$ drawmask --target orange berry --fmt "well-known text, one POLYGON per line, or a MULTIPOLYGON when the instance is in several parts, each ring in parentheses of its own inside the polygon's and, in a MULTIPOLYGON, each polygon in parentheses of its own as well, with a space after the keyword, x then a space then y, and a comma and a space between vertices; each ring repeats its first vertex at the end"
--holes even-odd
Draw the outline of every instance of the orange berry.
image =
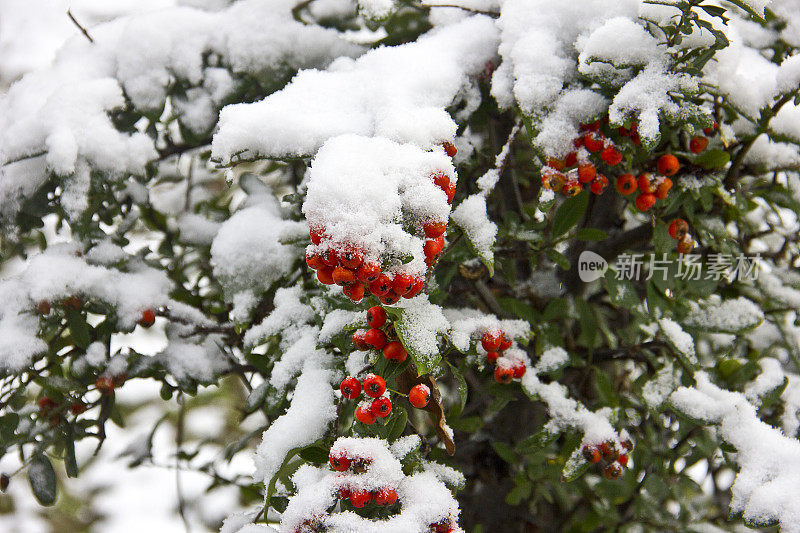
POLYGON ((578 165, 578 178, 581 183, 590 183, 595 179, 596 175, 596 170, 593 164, 589 163, 578 165))
POLYGON ((593 445, 587 445, 582 448, 582 453, 587 461, 591 463, 598 463, 601 459, 601 453, 597 446, 593 445))
POLYGON ((677 249, 680 254, 690 253, 693 248, 695 244, 693 239, 688 233, 682 237, 678 242, 677 249))
POLYGON ((610 480, 614 480, 619 478, 623 473, 623 468, 618 462, 613 462, 606 466, 603 471, 605 477, 610 480))
POLYGON ((447 196, 447 202, 448 204, 452 204, 455 194, 455 184, 452 183, 451 182, 445 191, 447 196))
POLYGON ((665 154, 658 159, 657 166, 658 172, 666 176, 671 176, 675 174, 678 170, 680 166, 678 159, 674 155, 670 154, 665 154))
POLYGON ((373 295, 379 296, 383 296, 391 289, 392 285, 392 280, 386 274, 380 273, 377 279, 370 283, 369 287, 370 291, 373 295))
POLYGON ((405 272, 400 272, 395 275, 392 282, 392 290, 399 295, 404 295, 412 289, 414 285, 416 280, 409 274, 405 272))
POLYGON ((319 254, 315 252, 306 252, 306 263, 310 269, 316 270, 321 267, 326 266, 325 265, 321 258, 319 254))
POLYGON ((316 245, 320 244, 324 236, 324 229, 316 227, 310 227, 309 233, 312 243, 316 245))
POLYGON ((580 182, 576 179, 568 179, 564 185, 562 191, 566 195, 571 197, 578 195, 582 190, 582 186, 580 182))
POLYGON ((558 159, 553 159, 548 159, 547 162, 547 166, 559 171, 563 170, 565 166, 565 161, 558 159))
POLYGON ((701 136, 694 136, 690 141, 689 145, 690 149, 693 153, 698 154, 705 150, 709 142, 708 138, 701 136))
POLYGON ((343 287, 343 293, 348 297, 354 302, 356 303, 360 302, 363 298, 365 293, 365 288, 362 284, 358 283, 354 283, 343 287))
POLYGON ((486 357, 487 361, 491 364, 494 364, 499 357, 499 353, 498 352, 490 351, 492 352, 487 352, 486 357))
POLYGON ((658 184, 655 194, 658 199, 662 200, 666 198, 669 192, 673 185, 671 178, 664 177, 658 184))
POLYGON ((635 176, 631 174, 627 173, 619 176, 616 182, 616 187, 619 192, 624 195, 629 195, 633 193, 637 188, 637 181, 635 176))
POLYGON ((545 167, 542 172, 542 182, 544 187, 553 191, 561 191, 567 179, 561 173, 545 167))
POLYGON ((442 146, 447 156, 452 158, 453 157, 457 154, 457 149, 452 142, 446 141, 442 143, 442 146))
POLYGON ((584 140, 584 144, 586 148, 589 152, 597 152, 603 149, 604 143, 604 138, 602 134, 595 132, 591 132, 586 135, 584 140))
POLYGON ((95 386, 97 390, 104 394, 109 394, 113 392, 115 387, 114 381, 112 377, 104 374, 105 375, 101 375, 96 379, 95 386))
POLYGON ((502 384, 506 384, 510 383, 513 379, 514 373, 513 369, 506 367, 497 367, 494 372, 494 377, 497 382, 502 384))
POLYGON ((356 277, 354 271, 349 269, 342 266, 338 266, 333 269, 332 274, 333 281, 338 285, 343 286, 350 285, 356 282, 356 277))
POLYGON ((608 179, 603 175, 599 175, 590 183, 590 189, 594 194, 599 195, 603 193, 605 189, 609 184, 608 179))
POLYGON ((435 221, 433 222, 429 222, 424 225, 424 231, 426 236, 432 238, 436 238, 442 235, 446 232, 447 226, 446 222, 435 221))
POLYGON ((432 174, 431 178, 436 186, 446 192, 446 191, 450 184, 450 177, 443 171, 437 171, 432 174))
POLYGON ((151 327, 154 323, 156 318, 154 309, 145 309, 142 313, 140 318, 138 322, 142 327, 147 328, 151 327))
POLYGON ((324 266, 316 270, 317 277, 321 284, 330 285, 334 283, 333 275, 334 267, 324 266))
POLYGON ((341 265, 349 269, 354 270, 358 268, 362 264, 363 260, 363 254, 358 250, 354 248, 348 248, 340 253, 339 258, 341 265))
POLYGON ((576 152, 569 152, 566 157, 564 161, 566 167, 574 167, 577 163, 577 156, 576 152))
POLYGON ((408 398, 411 404, 416 408, 423 408, 428 405, 431 395, 429 387, 423 384, 417 384, 410 390, 408 398))
POLYGON ((638 186, 639 190, 643 193, 655 193, 657 189, 657 185, 654 181, 653 176, 649 173, 644 173, 639 176, 638 180, 638 186))
POLYGON ((364 262, 356 271, 356 276, 360 282, 367 284, 371 283, 376 280, 377 280, 381 273, 380 266, 374 263, 368 263, 364 262))
POLYGON ((605 163, 611 166, 615 166, 622 162, 623 157, 622 153, 617 150, 614 147, 610 146, 604 149, 602 153, 601 157, 605 163))
POLYGON ((649 210, 654 204, 656 200, 655 194, 647 193, 642 193, 637 196, 635 201, 635 205, 640 211, 645 212, 649 210))

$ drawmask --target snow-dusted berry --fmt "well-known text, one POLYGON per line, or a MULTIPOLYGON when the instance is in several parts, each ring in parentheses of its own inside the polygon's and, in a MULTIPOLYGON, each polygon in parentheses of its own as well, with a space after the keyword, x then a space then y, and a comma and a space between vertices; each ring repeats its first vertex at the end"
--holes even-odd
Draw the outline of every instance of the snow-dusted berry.
POLYGON ((423 408, 428 405, 431 396, 430 389, 427 385, 421 384, 417 384, 410 390, 408 398, 411 405, 417 408, 423 408))
POLYGON ((622 161, 623 157, 622 153, 621 153, 612 146, 610 146, 603 149, 601 157, 605 163, 611 166, 616 166, 622 161))
POLYGON ((350 501, 353 506, 357 508, 361 508, 372 500, 372 495, 370 491, 360 489, 350 490, 350 501))
POLYGON ((353 333, 352 337, 352 341, 354 345, 358 350, 363 351, 369 350, 369 346, 366 342, 365 338, 367 331, 365 330, 358 330, 353 333))
POLYGON ((508 384, 513 380, 514 376, 514 372, 512 368, 506 367, 502 367, 498 366, 494 372, 494 377, 497 382, 503 384, 508 384))
POLYGON ((483 349, 489 352, 499 351, 498 350, 501 345, 503 340, 503 336, 502 332, 498 331, 486 331, 481 338, 481 342, 483 349))
POLYGON ((442 142, 442 146, 447 156, 452 158, 456 155, 458 150, 457 149, 454 144, 448 141, 442 142))
POLYGON ((524 375, 526 371, 526 365, 522 362, 517 362, 513 367, 513 378, 516 379, 521 379, 524 375))
POLYGON ((354 271, 342 266, 338 266, 333 269, 332 276, 334 281, 337 285, 344 286, 350 285, 355 283, 356 279, 354 271))
POLYGON ((397 494, 395 489, 390 488, 386 487, 388 488, 383 488, 375 492, 374 497, 375 502, 379 505, 385 506, 394 504, 397 500, 397 494))
POLYGON ((371 425, 375 422, 376 418, 372 412, 369 405, 367 404, 365 405, 361 405, 356 409, 355 416, 358 421, 366 425, 371 425))
POLYGON ((378 279, 381 273, 380 266, 374 263, 369 263, 365 262, 357 269, 356 274, 357 279, 361 282, 367 284, 371 283, 378 279))
POLYGON ((377 398, 371 403, 370 409, 376 417, 384 418, 388 416, 391 412, 392 408, 392 404, 390 399, 385 396, 377 398))
POLYGON ((373 374, 368 374, 364 381, 364 394, 373 398, 378 398, 385 392, 386 388, 385 380, 380 376, 373 374))
POLYGON ((598 195, 602 194, 606 188, 609 184, 607 177, 601 174, 596 177, 590 184, 590 189, 593 194, 598 195))
POLYGON ((446 232, 447 226, 446 222, 436 221, 425 223, 424 228, 424 232, 427 237, 432 238, 436 238, 442 235, 446 232))
POLYGON ((486 356, 487 362, 491 363, 489 364, 494 364, 499 357, 499 353, 497 352, 487 352, 486 356))
POLYGON ((694 248, 695 244, 694 239, 687 233, 678 241, 677 250, 680 254, 686 254, 690 252, 694 248))
POLYGON ((579 180, 575 179, 567 179, 563 187, 562 191, 565 195, 570 197, 575 196, 582 191, 582 186, 579 180))
POLYGON ((584 141, 584 145, 586 149, 590 152, 597 152, 603 149, 604 145, 604 139, 603 135, 598 132, 590 132, 585 136, 584 141))
POLYGON ((672 239, 679 240, 681 239, 688 233, 689 227, 688 223, 682 219, 675 219, 671 221, 668 230, 669 234, 672 239))
POLYGON ((370 283, 369 287, 370 291, 373 295, 380 296, 384 295, 391 289, 392 283, 391 279, 385 274, 380 274, 376 280, 370 283))
POLYGON ((343 396, 348 399, 355 399, 359 397, 361 393, 362 388, 361 384, 357 378, 350 376, 342 380, 340 387, 341 392, 343 396))
POLYGON ((330 454, 329 459, 329 463, 334 470, 341 472, 347 470, 350 466, 351 462, 349 458, 342 454, 330 454))
POLYGON ((614 480, 619 478, 623 473, 623 468, 620 464, 616 462, 612 462, 603 469, 603 473, 606 478, 610 480, 614 480))
POLYGON ((415 281, 414 277, 409 274, 404 272, 400 272, 394 276, 392 283, 392 290, 399 295, 404 295, 412 289, 414 285, 415 281))
POLYGON ((584 457, 588 462, 592 463, 596 463, 600 461, 602 457, 601 451, 599 450, 597 446, 589 444, 591 445, 585 445, 582 449, 582 453, 584 457))
POLYGON ((115 384, 114 380, 111 376, 106 374, 101 374, 103 375, 98 376, 95 382, 95 386, 97 390, 103 394, 109 394, 113 392, 115 388, 115 384))
POLYGON ((594 165, 590 163, 578 165, 578 178, 581 183, 590 183, 595 179, 596 175, 596 169, 594 165))
POLYGON ((363 260, 363 254, 356 249, 352 248, 348 248, 339 253, 339 259, 342 266, 351 270, 355 270, 362 264, 363 260))
POLYGON ((657 186, 655 194, 656 198, 662 200, 666 198, 669 192, 673 185, 673 181, 669 178, 665 177, 661 179, 657 186))

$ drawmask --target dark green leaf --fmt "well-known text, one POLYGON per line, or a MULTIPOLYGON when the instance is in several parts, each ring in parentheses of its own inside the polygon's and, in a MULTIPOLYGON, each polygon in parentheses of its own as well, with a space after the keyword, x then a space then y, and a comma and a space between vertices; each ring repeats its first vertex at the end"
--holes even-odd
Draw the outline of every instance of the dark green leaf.
POLYGON ((588 205, 589 193, 585 190, 573 197, 566 199, 558 208, 553 219, 551 238, 556 238, 564 234, 572 228, 583 217, 588 205))
POLYGON ((55 503, 57 494, 56 476, 52 465, 48 457, 42 453, 36 453, 32 459, 28 471, 28 478, 34 495, 41 505, 50 506, 55 503))

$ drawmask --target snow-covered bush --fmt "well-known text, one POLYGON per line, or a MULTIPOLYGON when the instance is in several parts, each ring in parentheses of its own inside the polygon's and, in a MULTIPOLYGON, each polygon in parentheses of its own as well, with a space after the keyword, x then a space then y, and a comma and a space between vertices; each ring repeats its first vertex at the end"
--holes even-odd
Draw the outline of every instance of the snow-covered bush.
POLYGON ((34 496, 45 506, 57 502, 60 472, 74 478, 88 460, 75 450, 88 441, 105 442, 107 424, 125 424, 117 392, 136 379, 159 383, 164 408, 179 408, 158 418, 148 438, 129 449, 132 465, 155 464, 152 437, 162 423, 176 426, 175 468, 210 475, 209 491, 238 486, 240 499, 220 526, 223 533, 541 531, 569 530, 696 531, 777 525, 784 531, 800 531, 800 245, 800 5, 790 0, 502 0, 435 2, 241 0, 146 7, 84 28, 61 47, 50 64, 20 77, 0 99, 0 449, 0 490, 27 473, 34 496), (184 415, 207 400, 233 402, 239 418, 225 420, 213 438, 187 435, 184 415), (224 475, 226 464, 251 455, 256 465, 248 477, 224 475), (155 331, 159 340, 150 352, 134 340, 155 331))

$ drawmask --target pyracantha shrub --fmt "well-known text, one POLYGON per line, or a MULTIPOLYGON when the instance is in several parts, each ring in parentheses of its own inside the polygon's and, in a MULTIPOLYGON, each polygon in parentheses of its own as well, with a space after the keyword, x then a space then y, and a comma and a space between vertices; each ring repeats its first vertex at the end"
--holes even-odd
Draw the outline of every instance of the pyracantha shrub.
POLYGON ((177 507, 187 527, 203 515, 181 492, 180 474, 188 469, 209 477, 208 493, 236 489, 221 518, 203 524, 226 533, 570 531, 710 531, 772 526, 800 532, 800 220, 800 7, 793 0, 495 0, 447 2, 238 0, 150 10, 79 28, 48 64, 21 77, 0 96, 0 488, 18 498, 24 475, 40 504, 54 505, 107 439, 107 428, 137 411, 124 392, 143 382, 160 386, 145 438, 125 448, 131 465, 161 466, 162 428, 174 428, 169 466, 177 471, 177 507), (254 458, 255 469, 230 474, 245 456, 254 458), (199 411, 206 422, 190 429, 186 418, 199 411))

